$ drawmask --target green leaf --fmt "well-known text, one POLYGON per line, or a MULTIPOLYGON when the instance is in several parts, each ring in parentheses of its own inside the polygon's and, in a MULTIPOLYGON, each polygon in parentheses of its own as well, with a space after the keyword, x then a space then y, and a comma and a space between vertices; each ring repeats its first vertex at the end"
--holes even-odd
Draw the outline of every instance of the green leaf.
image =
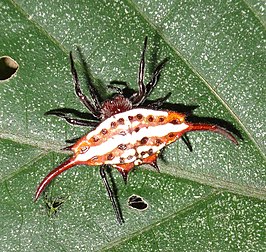
MULTIPOLYGON (((225 1, 64 1, 2 0, 0 4, 0 57, 8 56, 14 59, 19 65, 16 75, 9 80, 0 82, 0 133, 1 137, 0 178, 1 196, 0 203, 0 244, 2 251, 183 251, 265 251, 265 200, 266 196, 265 125, 265 2, 252 0, 225 1), (80 46, 102 93, 107 94, 106 85, 112 80, 127 81, 131 87, 136 89, 136 80, 140 55, 146 34, 148 39, 146 82, 156 64, 166 57, 170 59, 151 98, 159 98, 171 90, 171 104, 198 105, 195 114, 202 117, 218 118, 233 124, 242 134, 243 140, 239 139, 239 145, 235 146, 218 134, 194 132, 188 135, 193 147, 191 153, 181 140, 166 148, 160 161, 161 173, 141 167, 130 173, 128 185, 124 185, 122 179, 116 170, 112 172, 118 191, 118 196, 125 222, 121 227, 117 224, 110 202, 101 181, 98 168, 81 166, 68 171, 53 181, 47 190, 48 200, 62 202, 55 214, 46 207, 47 200, 43 197, 34 204, 33 197, 38 184, 48 172, 62 162, 68 156, 59 150, 65 146, 65 140, 75 138, 87 133, 88 129, 69 125, 64 121, 57 118, 43 116, 46 111, 57 108, 72 108, 87 112, 74 94, 68 59, 69 51, 73 51, 77 60, 76 45, 80 46), (127 207, 127 199, 133 194, 141 195, 150 206, 142 212, 127 207)), ((82 77, 82 67, 77 61, 78 74, 82 77)), ((87 86, 83 80, 83 90, 87 86)))

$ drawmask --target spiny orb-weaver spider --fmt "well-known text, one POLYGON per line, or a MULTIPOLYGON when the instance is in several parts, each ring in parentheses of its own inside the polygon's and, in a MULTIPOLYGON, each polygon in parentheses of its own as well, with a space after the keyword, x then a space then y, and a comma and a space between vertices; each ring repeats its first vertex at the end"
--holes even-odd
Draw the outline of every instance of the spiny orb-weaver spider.
POLYGON ((194 131, 211 131, 222 134, 237 145, 237 140, 232 134, 225 129, 215 124, 201 123, 194 123, 187 121, 185 113, 180 113, 173 111, 169 111, 157 110, 171 94, 170 92, 164 97, 155 100, 151 102, 144 109, 143 105, 149 95, 157 84, 160 74, 167 60, 163 60, 155 69, 149 82, 145 86, 144 81, 145 60, 144 59, 147 46, 147 36, 144 42, 144 47, 141 56, 138 77, 138 91, 134 93, 128 98, 121 94, 116 94, 111 99, 101 102, 96 89, 90 82, 89 89, 92 100, 88 99, 81 90, 77 72, 75 68, 71 51, 70 56, 71 70, 76 94, 95 119, 95 121, 71 118, 65 113, 49 113, 64 118, 69 124, 84 126, 92 126, 96 128, 82 137, 73 145, 67 148, 75 153, 68 159, 49 173, 40 184, 36 192, 35 199, 36 201, 44 189, 58 175, 76 165, 90 165, 88 166, 100 165, 100 174, 107 191, 116 215, 118 222, 121 224, 123 220, 118 203, 106 177, 105 169, 109 166, 116 168, 122 175, 126 183, 128 173, 133 167, 143 164, 149 164, 159 171, 157 164, 157 159, 158 155, 163 148, 181 137, 187 132, 194 131))

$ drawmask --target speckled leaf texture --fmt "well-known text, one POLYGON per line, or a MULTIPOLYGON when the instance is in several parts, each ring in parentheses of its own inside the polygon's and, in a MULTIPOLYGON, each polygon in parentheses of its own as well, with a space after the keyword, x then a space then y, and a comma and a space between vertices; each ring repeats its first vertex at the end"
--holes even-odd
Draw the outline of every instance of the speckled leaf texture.
MULTIPOLYGON (((0 251, 7 251, 152 251, 266 251, 266 210, 265 111, 266 36, 265 27, 265 1, 253 0, 201 0, 197 1, 185 0, 114 1, 70 0, 39 1, 27 0, 0 0, 0 56, 10 56, 19 63, 18 73, 10 80, 0 82, 0 133, 1 137, 0 176, 0 251), (200 117, 210 117, 227 121, 240 131, 243 138, 237 147, 220 135, 208 132, 195 132, 187 134, 193 147, 192 153, 181 139, 165 149, 159 162, 161 174, 142 165, 130 174, 128 184, 124 185, 121 177, 116 170, 111 170, 125 222, 122 226, 117 224, 111 205, 99 174, 99 167, 80 166, 67 171, 52 182, 47 189, 48 200, 61 200, 61 206, 55 214, 47 208, 44 196, 34 204, 33 197, 37 186, 47 173, 69 156, 60 149, 66 146, 65 140, 79 137, 88 132, 88 128, 71 126, 60 118, 44 116, 45 111, 57 108, 72 108, 83 112, 87 112, 74 94, 69 64, 69 51, 73 51, 79 74, 83 76, 76 48, 79 46, 90 67, 100 92, 106 96, 110 91, 106 87, 110 81, 126 81, 131 88, 136 89, 138 65, 145 35, 148 39, 146 82, 157 64, 166 57, 170 59, 151 98, 155 99, 172 91, 168 102, 172 104, 199 106, 193 113, 200 117), (128 207, 127 200, 133 194, 140 195, 149 205, 147 210, 141 212, 128 207)), ((85 80, 81 77, 83 90, 87 92, 85 80)))

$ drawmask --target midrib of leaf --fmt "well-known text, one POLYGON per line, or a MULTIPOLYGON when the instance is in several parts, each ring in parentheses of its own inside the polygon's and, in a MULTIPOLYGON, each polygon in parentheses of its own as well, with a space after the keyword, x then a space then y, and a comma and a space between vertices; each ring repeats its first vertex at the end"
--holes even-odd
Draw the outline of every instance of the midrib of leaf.
POLYGON ((256 12, 254 8, 253 9, 252 5, 249 4, 248 1, 244 0, 242 0, 243 2, 250 10, 254 15, 259 22, 260 22, 262 26, 266 27, 265 21, 264 23, 263 21, 260 17, 256 12))
POLYGON ((63 145, 59 145, 57 142, 36 140, 29 137, 23 135, 13 134, 8 132, 0 131, 0 138, 2 139, 9 140, 22 144, 29 145, 33 147, 42 149, 46 151, 51 151, 59 153, 68 153, 68 152, 61 150, 62 146, 63 145))
MULTIPOLYGON (((256 188, 251 186, 238 184, 239 183, 232 182, 225 180, 218 179, 208 174, 199 174, 181 169, 175 169, 177 168, 170 165, 167 166, 172 170, 175 170, 175 174, 170 173, 172 172, 162 170, 162 172, 166 173, 172 176, 188 179, 202 184, 211 186, 215 188, 224 189, 237 194, 245 196, 249 196, 260 199, 266 199, 266 190, 256 188)), ((40 141, 32 141, 30 138, 14 135, 2 134, 0 132, 0 137, 14 141, 23 144, 30 145, 37 148, 44 149, 44 152, 34 157, 25 164, 17 169, 17 170, 4 178, 0 183, 7 180, 12 177, 27 169, 28 164, 30 164, 40 159, 46 155, 51 151, 57 153, 69 154, 69 152, 60 149, 62 146, 57 145, 40 141), (57 148, 53 147, 57 146, 57 148)))
POLYGON ((34 163, 35 162, 36 162, 41 159, 49 153, 45 151, 46 152, 43 152, 33 157, 27 162, 22 165, 18 167, 17 168, 15 171, 10 173, 9 175, 5 176, 1 179, 0 180, 0 184, 6 182, 4 181, 8 181, 10 178, 14 177, 24 171, 28 169, 30 164, 34 163))
POLYGON ((265 200, 266 198, 266 189, 258 188, 251 186, 238 184, 238 183, 227 181, 229 180, 223 180, 220 178, 218 179, 208 174, 199 174, 179 169, 176 169, 176 167, 172 167, 170 164, 169 168, 170 167, 176 171, 175 176, 197 182, 202 184, 211 186, 220 190, 224 190, 241 195, 256 198, 263 200, 265 200))

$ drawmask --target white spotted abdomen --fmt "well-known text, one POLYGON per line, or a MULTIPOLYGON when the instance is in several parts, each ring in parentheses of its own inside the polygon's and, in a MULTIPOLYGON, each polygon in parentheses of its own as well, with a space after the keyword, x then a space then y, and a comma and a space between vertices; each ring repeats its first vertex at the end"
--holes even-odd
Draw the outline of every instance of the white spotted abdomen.
POLYGON ((134 109, 117 114, 107 119, 103 122, 94 130, 89 133, 73 146, 76 153, 79 149, 87 150, 79 153, 76 158, 77 161, 86 161, 91 165, 110 164, 110 165, 134 163, 134 165, 141 164, 143 159, 157 153, 166 145, 174 141, 179 137, 178 133, 186 129, 188 125, 180 121, 180 114, 175 112, 157 111, 149 109, 134 109))

